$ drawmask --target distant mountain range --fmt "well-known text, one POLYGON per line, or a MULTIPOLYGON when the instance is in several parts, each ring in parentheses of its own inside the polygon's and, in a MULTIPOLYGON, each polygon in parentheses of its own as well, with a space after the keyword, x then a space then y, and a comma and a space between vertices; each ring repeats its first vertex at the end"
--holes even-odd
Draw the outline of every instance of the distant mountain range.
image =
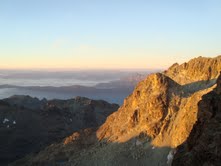
POLYGON ((48 90, 54 89, 52 90, 56 89, 59 90, 59 89, 63 90, 68 89, 81 89, 86 88, 86 90, 96 88, 101 89, 105 89, 122 88, 130 88, 135 86, 135 85, 146 77, 146 75, 136 73, 138 74, 129 75, 131 76, 121 78, 118 80, 112 81, 105 83, 99 83, 94 86, 84 86, 80 85, 64 86, 55 87, 53 86, 19 86, 7 84, 0 85, 0 88, 20 88, 35 89, 39 90, 44 89, 42 90, 50 89, 48 90))
POLYGON ((94 86, 84 86, 80 85, 66 86, 57 87, 51 86, 26 86, 4 85, 0 85, 0 89, 12 89, 12 92, 8 93, 9 94, 14 95, 12 94, 28 95, 40 98, 45 98, 52 99, 56 98, 65 99, 76 96, 83 96, 88 97, 94 99, 103 99, 109 101, 107 102, 122 104, 125 97, 131 93, 137 83, 146 77, 146 75, 142 74, 136 74, 126 77, 122 78, 119 80, 113 81, 106 83, 100 83, 94 86))

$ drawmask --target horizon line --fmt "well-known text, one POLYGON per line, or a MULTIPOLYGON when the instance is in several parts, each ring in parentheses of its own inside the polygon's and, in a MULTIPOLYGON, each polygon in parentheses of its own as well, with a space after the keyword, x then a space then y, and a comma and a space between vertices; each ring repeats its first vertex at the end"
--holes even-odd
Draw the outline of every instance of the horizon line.
POLYGON ((139 71, 148 70, 162 70, 166 69, 166 67, 158 68, 56 68, 44 67, 42 68, 0 68, 0 70, 19 70, 17 71, 21 70, 19 71, 26 70, 34 70, 32 71, 41 70, 46 70, 50 71, 54 70, 63 71, 72 71, 76 70, 74 71, 81 70, 123 70, 127 71, 132 70, 136 71, 137 69, 137 71, 141 70, 139 71))

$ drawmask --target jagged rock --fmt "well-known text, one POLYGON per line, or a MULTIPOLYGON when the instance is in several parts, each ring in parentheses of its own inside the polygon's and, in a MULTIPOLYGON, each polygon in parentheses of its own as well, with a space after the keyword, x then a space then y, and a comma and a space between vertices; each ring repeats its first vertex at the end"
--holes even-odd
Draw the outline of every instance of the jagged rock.
POLYGON ((8 98, 2 100, 15 107, 22 108, 35 109, 35 110, 38 109, 42 109, 42 107, 46 104, 47 100, 45 99, 39 100, 38 98, 34 98, 30 96, 26 95, 15 95, 13 96, 12 96, 8 98))
POLYGON ((202 81, 206 81, 214 79, 218 77, 220 69, 221 69, 221 55, 214 58, 199 57, 197 58, 191 59, 189 62, 178 65, 177 63, 173 65, 167 70, 164 73, 178 83, 182 85, 195 82, 202 81))
POLYGON ((97 132, 98 139, 106 139, 112 142, 124 142, 139 135, 141 133, 145 133, 152 138, 152 145, 162 147, 164 146, 175 147, 179 145, 184 142, 187 138, 197 118, 197 104, 203 94, 204 94, 211 90, 210 88, 191 94, 185 92, 183 87, 178 84, 172 80, 168 77, 162 74, 150 75, 150 76, 138 85, 132 95, 127 98, 124 103, 117 112, 108 117, 106 122, 101 126, 97 132))
POLYGON ((165 124, 161 123, 171 115, 173 110, 168 109, 171 102, 174 102, 175 106, 180 102, 172 101, 173 97, 179 100, 179 94, 176 93, 180 91, 181 86, 163 74, 157 73, 149 76, 143 81, 138 84, 134 91, 124 102, 123 106, 121 106, 119 110, 110 116, 108 118, 104 125, 103 124, 97 132, 98 139, 108 139, 109 141, 124 142, 134 137, 138 136, 141 132, 146 133, 153 138, 160 133, 160 128, 165 124))
POLYGON ((217 73, 221 70, 221 56, 214 58, 205 58, 199 57, 181 65, 176 64, 171 67, 165 72, 161 74, 159 73, 150 75, 143 81, 138 84, 134 91, 129 97, 125 99, 124 103, 117 112, 108 117, 106 122, 101 126, 97 132, 97 135, 100 140, 106 139, 112 142, 124 142, 138 135, 143 132, 152 138, 152 144, 156 146, 163 147, 163 146, 176 147, 184 142, 189 135, 197 119, 197 115, 198 109, 197 105, 203 95, 207 93, 213 89, 213 79, 218 77, 217 73), (204 81, 206 80, 206 84, 202 84, 200 88, 195 82, 204 81), (193 91, 193 86, 198 86, 193 91), (208 70, 210 74, 208 78, 208 70))
POLYGON ((205 165, 210 165, 219 166, 221 162, 221 105, 221 93, 220 95, 221 88, 220 84, 221 82, 221 74, 217 81, 217 85, 216 89, 205 95, 202 98, 198 105, 198 119, 191 132, 189 137, 186 142, 182 145, 178 147, 178 151, 175 156, 173 163, 174 166, 178 165, 181 166, 186 166, 193 165, 198 166, 205 165))

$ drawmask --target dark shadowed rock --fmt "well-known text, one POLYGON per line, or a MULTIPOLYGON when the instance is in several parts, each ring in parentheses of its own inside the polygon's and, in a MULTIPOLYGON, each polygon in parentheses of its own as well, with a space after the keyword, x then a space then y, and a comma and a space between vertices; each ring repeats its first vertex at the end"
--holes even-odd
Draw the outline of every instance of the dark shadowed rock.
POLYGON ((12 96, 8 98, 1 100, 6 102, 8 103, 12 106, 19 108, 22 108, 33 109, 31 110, 36 109, 34 110, 38 109, 42 109, 43 107, 47 102, 47 100, 45 99, 40 100, 37 98, 36 97, 34 98, 30 96, 26 95, 16 95, 12 96))
POLYGON ((0 105, 0 164, 5 164, 11 162, 24 156, 29 153, 33 153, 37 152, 42 149, 46 146, 54 142, 59 141, 69 135, 75 131, 86 128, 91 127, 97 127, 103 123, 106 119, 106 117, 118 109, 118 105, 114 104, 110 104, 104 101, 100 100, 93 100, 86 98, 81 97, 77 97, 73 99, 67 100, 39 100, 36 98, 32 98, 28 96, 14 96, 5 100, 1 100, 0 105))
POLYGON ((221 74, 217 81, 217 85, 216 89, 205 95, 202 98, 198 105, 199 108, 197 122, 194 126, 189 137, 186 142, 182 145, 178 147, 178 150, 175 156, 173 163, 174 166, 178 165, 183 166, 187 166, 192 165, 199 166, 203 165, 208 166, 212 165, 215 166, 219 166, 221 162, 221 93, 220 95, 221 87, 221 74))

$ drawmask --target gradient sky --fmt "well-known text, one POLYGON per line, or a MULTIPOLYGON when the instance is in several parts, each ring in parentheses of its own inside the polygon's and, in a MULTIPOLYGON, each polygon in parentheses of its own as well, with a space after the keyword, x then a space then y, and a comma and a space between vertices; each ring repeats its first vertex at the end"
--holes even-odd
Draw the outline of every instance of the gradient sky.
POLYGON ((162 68, 167 67, 176 62, 180 63, 198 56, 216 56, 221 54, 221 0, 112 0, 7 0, 0 0, 0 68, 162 68))

